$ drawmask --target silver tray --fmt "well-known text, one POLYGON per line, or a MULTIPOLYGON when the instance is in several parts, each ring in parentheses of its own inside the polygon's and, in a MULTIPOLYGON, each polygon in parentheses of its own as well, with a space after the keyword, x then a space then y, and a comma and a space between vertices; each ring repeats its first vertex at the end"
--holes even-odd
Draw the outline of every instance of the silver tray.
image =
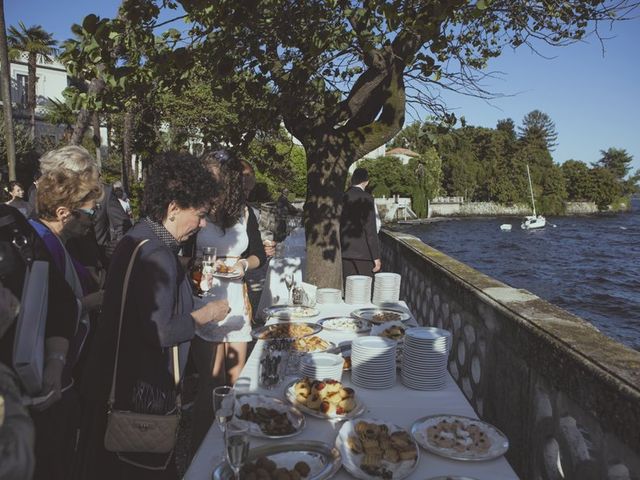
POLYGON ((363 333, 367 332, 371 330, 371 326, 368 321, 357 318, 346 316, 334 316, 330 317, 326 317, 319 320, 318 323, 323 326, 323 329, 327 330, 344 332, 355 333, 363 333), (331 326, 331 321, 339 320, 341 319, 350 320, 350 321, 359 323, 357 330, 346 328, 342 328, 331 326))
POLYGON ((235 415, 234 422, 241 423, 248 427, 250 435, 258 437, 277 439, 292 437, 301 433, 305 426, 305 418, 298 408, 289 405, 277 398, 265 395, 255 393, 237 394, 236 396, 235 415), (292 433, 281 435, 271 435, 264 433, 258 424, 248 420, 244 420, 239 417, 241 406, 244 404, 248 404, 253 407, 262 407, 274 409, 280 412, 286 412, 289 420, 295 429, 292 433))
POLYGON ((507 437, 499 429, 488 423, 469 417, 458 415, 439 414, 423 417, 417 420, 412 424, 411 431, 412 435, 416 442, 426 450, 430 452, 446 458, 465 461, 483 461, 497 458, 505 454, 510 446, 507 437), (426 427, 439 423, 442 419, 451 422, 458 420, 464 423, 472 423, 481 427, 486 436, 491 440, 491 446, 488 451, 483 453, 477 452, 459 452, 451 448, 440 447, 429 443, 426 434, 426 427))
MULTIPOLYGON (((248 456, 248 461, 253 461, 262 456, 267 457, 281 467, 291 469, 299 461, 305 461, 311 468, 311 472, 304 480, 324 480, 332 478, 339 470, 342 464, 341 455, 337 449, 328 444, 322 442, 305 440, 289 443, 279 443, 251 449, 248 456)), ((233 480, 233 474, 227 463, 224 461, 216 466, 212 476, 213 480, 233 480)))
POLYGON ((265 308, 263 311, 265 317, 275 317, 283 319, 308 318, 319 315, 319 310, 315 307, 280 305, 275 305, 265 308))
MULTIPOLYGON (((363 454, 354 454, 347 445, 347 438, 353 431, 357 422, 362 421, 379 424, 386 424, 390 432, 401 431, 406 431, 405 429, 390 422, 369 418, 346 421, 340 429, 336 438, 336 446, 340 452, 343 458, 343 466, 351 475, 359 479, 366 480, 380 480, 381 477, 368 474, 361 469, 360 464, 363 454)), ((390 468, 393 464, 393 480, 400 480, 409 476, 415 471, 420 460, 420 451, 419 447, 414 440, 414 444, 416 451, 416 458, 412 461, 405 461, 394 464, 384 461, 385 467, 390 468)))
POLYGON ((259 327, 252 330, 251 333, 252 337, 258 340, 264 340, 268 341, 277 340, 284 340, 302 338, 316 334, 322 330, 322 326, 315 323, 305 322, 280 322, 259 327), (280 325, 292 326, 303 325, 310 327, 312 331, 308 334, 297 336, 287 336, 272 338, 262 338, 263 335, 277 328, 280 325))
POLYGON ((297 402, 295 397, 295 393, 292 389, 293 385, 302 379, 298 378, 288 384, 285 389, 285 397, 289 403, 302 412, 318 418, 331 420, 335 419, 344 420, 355 418, 363 413, 366 409, 366 408, 360 397, 356 394, 356 407, 348 413, 344 415, 329 415, 302 405, 297 402))
POLYGON ((410 314, 402 310, 390 308, 363 308, 355 310, 350 314, 355 318, 360 319, 370 322, 375 325, 385 323, 390 321, 397 320, 404 322, 408 321, 412 318, 410 314), (379 321, 373 319, 374 315, 382 313, 391 313, 395 314, 400 317, 393 320, 387 319, 379 321))

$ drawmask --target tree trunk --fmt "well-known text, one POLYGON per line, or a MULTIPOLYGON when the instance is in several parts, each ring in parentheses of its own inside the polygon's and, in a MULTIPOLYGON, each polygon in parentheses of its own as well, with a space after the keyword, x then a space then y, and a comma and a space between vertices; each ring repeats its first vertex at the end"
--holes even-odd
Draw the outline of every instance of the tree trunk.
POLYGON ((131 169, 132 148, 133 140, 134 114, 128 107, 124 115, 122 161, 121 169, 123 188, 129 194, 129 181, 131 169))
POLYGON ((307 193, 305 205, 306 261, 306 281, 322 288, 342 288, 342 268, 340 250, 340 218, 343 195, 348 173, 348 165, 353 161, 350 155, 352 149, 346 137, 342 139, 332 136, 325 136, 321 141, 304 144, 307 151, 307 193))
POLYGON ((30 116, 30 132, 32 140, 35 140, 36 112, 36 88, 37 78, 36 74, 37 62, 37 53, 28 53, 28 83, 27 106, 30 116))
MULTIPOLYGON (((80 110, 77 117, 70 143, 74 145, 80 145, 91 120, 91 112, 85 108, 80 110)), ((88 96, 98 96, 105 88, 106 84, 101 78, 94 78, 90 83, 88 90, 88 96)))
POLYGON ((93 133, 92 137, 94 144, 95 148, 95 152, 97 164, 100 170, 102 166, 101 144, 100 121, 100 117, 97 112, 93 112, 92 117, 92 127, 93 133))
POLYGON ((12 104, 10 94, 10 65, 8 57, 8 52, 4 12, 4 1, 0 0, 0 80, 1 94, 3 102, 4 124, 9 177, 9 181, 16 180, 16 157, 12 110, 12 104))

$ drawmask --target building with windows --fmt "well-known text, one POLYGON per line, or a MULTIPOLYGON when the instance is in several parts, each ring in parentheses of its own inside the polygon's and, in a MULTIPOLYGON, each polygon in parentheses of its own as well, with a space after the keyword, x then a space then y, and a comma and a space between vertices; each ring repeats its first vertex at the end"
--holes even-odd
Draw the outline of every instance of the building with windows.
MULTIPOLYGON (((57 61, 49 62, 44 62, 41 56, 38 56, 36 75, 36 137, 42 137, 49 136, 59 140, 63 133, 63 127, 49 124, 45 121, 46 106, 50 98, 64 102, 63 91, 69 84, 69 79, 65 67, 57 61)), ((30 115, 27 106, 28 73, 27 54, 23 52, 18 59, 11 61, 10 69, 11 77, 11 85, 10 85, 14 119, 19 122, 28 124, 30 115)))

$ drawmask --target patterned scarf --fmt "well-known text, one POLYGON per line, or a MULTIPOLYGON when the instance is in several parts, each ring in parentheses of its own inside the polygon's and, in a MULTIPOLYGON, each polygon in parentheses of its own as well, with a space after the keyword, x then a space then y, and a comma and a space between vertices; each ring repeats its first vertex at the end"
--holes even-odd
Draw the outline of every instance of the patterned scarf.
POLYGON ((176 239, 171 234, 163 225, 152 220, 148 217, 145 217, 142 221, 146 223, 150 227, 153 232, 162 242, 166 246, 175 254, 177 254, 180 248, 180 246, 176 239))

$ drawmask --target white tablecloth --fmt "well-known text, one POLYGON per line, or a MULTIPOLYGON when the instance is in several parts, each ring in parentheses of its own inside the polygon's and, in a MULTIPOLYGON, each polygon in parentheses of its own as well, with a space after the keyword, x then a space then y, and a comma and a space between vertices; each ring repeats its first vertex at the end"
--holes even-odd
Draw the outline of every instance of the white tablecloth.
MULTIPOLYGON (((363 401, 368 409, 361 417, 376 418, 389 421, 408 429, 416 419, 424 416, 444 413, 464 415, 477 418, 475 412, 451 377, 448 376, 446 387, 438 391, 416 391, 403 386, 398 378, 394 388, 387 390, 369 390, 356 387, 357 394, 363 401)), ((518 478, 504 457, 486 462, 464 462, 450 460, 430 454, 421 449, 418 468, 407 478, 423 480, 442 475, 456 475, 473 477, 479 480, 512 480, 518 478)), ((209 431, 185 475, 184 480, 210 480, 213 471, 223 452, 223 440, 219 429, 214 425, 209 431)), ((283 398, 284 388, 293 378, 287 379, 278 389, 264 390, 258 386, 258 365, 263 342, 258 342, 247 363, 236 386, 237 391, 249 391, 267 394, 283 398)), ((333 445, 341 423, 322 420, 307 416, 305 429, 300 435, 277 442, 295 442, 299 440, 321 440, 333 445)), ((347 315, 359 306, 338 304, 336 305, 317 305, 322 313, 309 321, 315 321, 323 317, 338 315, 347 315)), ((335 343, 355 338, 356 334, 345 334, 323 330, 319 336, 335 343)), ((277 441, 256 438, 251 438, 251 447, 277 441)), ((342 468, 334 478, 339 479, 354 478, 342 468)), ((342 380, 346 385, 351 385, 349 373, 344 373, 342 380)))

